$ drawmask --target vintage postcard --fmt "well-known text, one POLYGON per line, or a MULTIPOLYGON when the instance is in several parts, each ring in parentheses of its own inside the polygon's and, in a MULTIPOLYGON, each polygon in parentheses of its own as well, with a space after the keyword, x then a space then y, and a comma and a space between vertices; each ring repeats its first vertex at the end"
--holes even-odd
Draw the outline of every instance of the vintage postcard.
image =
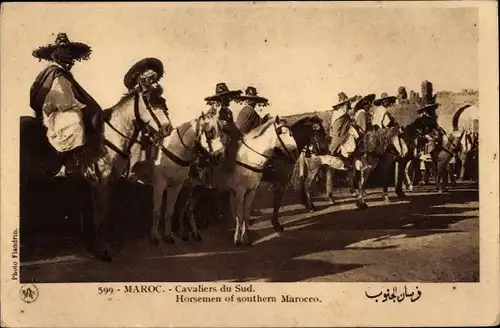
POLYGON ((7 327, 261 327, 401 326, 486 326, 499 324, 499 165, 498 18, 496 1, 292 2, 2 3, 1 12, 1 325, 7 327))

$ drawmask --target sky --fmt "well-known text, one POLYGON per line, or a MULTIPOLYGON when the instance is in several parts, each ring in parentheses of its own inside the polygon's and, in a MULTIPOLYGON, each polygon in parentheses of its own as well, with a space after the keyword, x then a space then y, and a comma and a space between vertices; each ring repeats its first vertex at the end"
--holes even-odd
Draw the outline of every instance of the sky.
POLYGON ((48 63, 37 61, 30 53, 39 46, 54 42, 57 33, 66 32, 71 40, 87 43, 94 49, 89 61, 78 62, 72 70, 75 77, 104 109, 114 105, 125 91, 123 76, 131 65, 144 57, 156 57, 163 62, 166 72, 161 81, 173 121, 180 123, 191 119, 207 108, 203 98, 213 94, 217 82, 226 82, 229 88, 243 90, 249 85, 254 85, 262 96, 269 98, 271 105, 267 110, 273 114, 284 115, 330 109, 337 100, 337 94, 342 91, 349 95, 386 92, 394 95, 401 84, 419 92, 422 80, 432 80, 435 90, 459 91, 464 88, 478 88, 478 10, 473 8, 359 7, 323 2, 304 5, 299 3, 203 3, 107 4, 103 3, 69 4, 8 4, 2 7, 1 27, 2 109, 14 110, 21 115, 29 115, 33 112, 29 107, 29 89, 35 77, 48 63))

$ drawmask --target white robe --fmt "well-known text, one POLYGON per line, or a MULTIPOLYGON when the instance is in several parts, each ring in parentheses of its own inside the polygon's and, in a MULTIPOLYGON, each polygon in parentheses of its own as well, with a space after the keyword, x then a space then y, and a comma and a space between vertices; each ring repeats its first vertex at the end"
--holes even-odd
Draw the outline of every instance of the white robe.
POLYGON ((43 106, 43 118, 44 124, 47 128, 47 136, 50 143, 57 151, 62 152, 68 151, 85 144, 85 135, 82 109, 86 106, 77 100, 73 92, 71 83, 64 76, 58 76, 54 81, 45 99, 43 106))

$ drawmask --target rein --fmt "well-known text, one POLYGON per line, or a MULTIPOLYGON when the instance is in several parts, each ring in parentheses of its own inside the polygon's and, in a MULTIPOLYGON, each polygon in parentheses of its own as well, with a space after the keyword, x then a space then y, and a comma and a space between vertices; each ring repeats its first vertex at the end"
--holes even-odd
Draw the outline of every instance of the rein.
MULTIPOLYGON (((287 155, 287 159, 294 162, 295 164, 295 161, 293 161, 293 157, 290 152, 287 148, 280 136, 280 132, 279 134, 277 130, 281 127, 276 127, 276 123, 273 123, 277 137, 283 149, 287 155)), ((261 173, 263 172, 263 168, 257 168, 250 165, 237 160, 236 163, 237 164, 247 169, 256 173, 261 173)), ((244 145, 249 149, 255 153, 267 159, 271 159, 273 157, 271 156, 267 156, 257 151, 251 147, 243 140, 242 143, 244 145)))
MULTIPOLYGON (((208 146, 209 144, 210 151, 207 151, 202 147, 199 140, 202 135, 197 135, 194 142, 196 148, 205 150, 205 154, 201 152, 196 152, 195 150, 188 147, 183 140, 179 127, 176 129, 178 137, 183 147, 194 155, 195 155, 195 158, 189 161, 181 159, 181 158, 170 151, 160 143, 158 146, 162 152, 176 164, 182 167, 186 167, 190 165, 198 158, 204 155, 209 155, 212 150, 211 141, 206 134, 208 133, 205 131, 203 132, 207 138, 208 146)), ((197 129, 198 131, 198 126, 201 116, 197 121, 197 129)))
MULTIPOLYGON (((142 144, 138 141, 139 133, 141 133, 145 136, 149 136, 149 132, 147 124, 141 119, 139 111, 139 94, 140 92, 146 108, 157 125, 158 125, 160 133, 160 138, 163 138, 163 134, 160 121, 154 113, 150 105, 149 101, 145 95, 148 92, 141 88, 141 91, 135 91, 134 98, 134 128, 132 137, 128 137, 114 126, 113 126, 109 120, 105 120, 104 122, 122 137, 128 141, 128 142, 124 150, 121 149, 106 138, 103 138, 103 144, 114 151, 120 156, 127 161, 127 167, 124 171, 128 172, 130 168, 130 160, 131 156, 130 152, 133 144, 142 144)), ((169 121, 168 113, 165 110, 164 113, 169 121)), ((152 142, 152 137, 149 138, 152 142)))

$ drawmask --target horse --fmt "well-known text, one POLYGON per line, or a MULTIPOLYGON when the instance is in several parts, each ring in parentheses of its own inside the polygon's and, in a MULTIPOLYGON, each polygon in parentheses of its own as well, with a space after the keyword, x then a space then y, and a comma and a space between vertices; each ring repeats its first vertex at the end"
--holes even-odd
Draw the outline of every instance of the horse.
MULTIPOLYGON (((279 211, 283 197, 285 188, 290 182, 297 160, 282 156, 274 156, 271 160, 266 163, 263 173, 262 182, 270 183, 273 193, 273 214, 271 222, 275 231, 280 232, 285 230, 278 221, 279 211)), ((324 154, 328 151, 327 134, 323 125, 323 121, 316 115, 303 118, 291 125, 290 129, 297 145, 297 152, 302 153, 305 147, 311 145, 317 154, 324 154)))
MULTIPOLYGON (((440 136, 442 140, 430 153, 429 159, 424 162, 425 170, 428 170, 434 167, 436 176, 435 181, 436 188, 438 192, 442 192, 446 190, 446 185, 449 176, 453 185, 456 184, 454 173, 454 167, 457 161, 457 156, 460 161, 461 152, 468 152, 467 139, 463 137, 466 136, 465 130, 459 131, 459 119, 464 110, 471 106, 470 105, 466 105, 459 108, 453 115, 452 122, 453 132, 448 133, 442 128, 436 125, 429 130, 423 132, 422 135, 428 135, 430 140, 434 140, 440 136)), ((409 172, 410 166, 405 166, 405 175, 407 180, 409 180, 409 172)))
MULTIPOLYGON (((172 233, 172 218, 179 193, 194 161, 203 157, 211 157, 223 154, 223 146, 220 136, 220 129, 216 109, 211 109, 206 114, 202 112, 201 116, 181 125, 169 136, 165 138, 159 146, 160 151, 153 164, 152 176, 153 194, 153 223, 150 235, 151 242, 155 245, 159 245, 159 224, 164 204, 165 206, 165 227, 163 237, 164 242, 175 243, 172 233)), ((193 219, 190 223, 196 238, 201 238, 193 219)), ((180 228, 183 239, 186 239, 186 232, 184 228, 183 220, 180 220, 180 228)))
MULTIPOLYGON (((317 180, 318 175, 321 171, 321 168, 326 168, 329 173, 331 169, 342 170, 346 170, 343 162, 340 158, 327 154, 328 150, 328 140, 326 149, 322 149, 317 145, 312 144, 312 149, 307 150, 302 152, 293 171, 294 180, 298 182, 299 186, 299 193, 301 197, 301 204, 310 212, 316 211, 316 208, 312 200, 310 191, 313 182, 317 180)), ((327 197, 333 205, 334 202, 332 189, 327 187, 327 197)))
POLYGON ((212 169, 212 186, 207 186, 206 182, 195 176, 192 180, 192 185, 208 187, 212 187, 220 191, 229 191, 231 214, 236 224, 236 228, 233 236, 235 245, 249 245, 248 231, 247 227, 251 212, 251 208, 257 189, 260 184, 263 174, 265 163, 278 151, 288 157, 290 161, 297 158, 297 144, 292 134, 290 129, 283 120, 277 116, 257 127, 244 136, 240 143, 237 155, 236 166, 234 170, 230 171, 225 170, 222 165, 218 165, 212 169))
MULTIPOLYGON (((382 193, 385 200, 390 201, 387 193, 389 182, 389 170, 396 159, 398 161, 408 156, 408 144, 404 138, 405 131, 404 127, 398 126, 393 127, 369 131, 363 136, 365 145, 365 151, 361 152, 359 148, 353 153, 355 165, 348 171, 351 192, 357 196, 356 205, 362 209, 369 207, 364 200, 366 185, 371 172, 377 165, 380 169, 382 174, 385 179, 382 193), (354 180, 356 171, 360 171, 360 178, 357 193, 354 187, 354 180)), ((332 173, 330 169, 327 172, 327 193, 332 202, 331 196, 332 185, 332 173)), ((398 196, 404 194, 401 189, 401 184, 396 185, 396 192, 398 196)), ((332 167, 337 170, 339 165, 332 167)))
MULTIPOLYGON (((85 186, 89 188, 89 199, 82 201, 80 215, 83 220, 84 245, 87 250, 98 259, 102 261, 111 261, 111 257, 101 239, 101 232, 102 223, 109 219, 109 206, 110 184, 118 178, 126 168, 130 158, 130 149, 137 140, 138 134, 147 129, 151 129, 161 136, 168 133, 172 128, 163 97, 161 87, 140 85, 126 94, 112 107, 103 112, 104 125, 103 142, 95 162, 90 164, 85 173, 78 173, 68 178, 78 182, 84 182, 85 186)), ((49 143, 46 134, 46 130, 38 119, 29 116, 21 117, 20 128, 20 168, 21 186, 29 179, 38 178, 53 178, 63 165, 62 154, 58 153, 49 143)))

